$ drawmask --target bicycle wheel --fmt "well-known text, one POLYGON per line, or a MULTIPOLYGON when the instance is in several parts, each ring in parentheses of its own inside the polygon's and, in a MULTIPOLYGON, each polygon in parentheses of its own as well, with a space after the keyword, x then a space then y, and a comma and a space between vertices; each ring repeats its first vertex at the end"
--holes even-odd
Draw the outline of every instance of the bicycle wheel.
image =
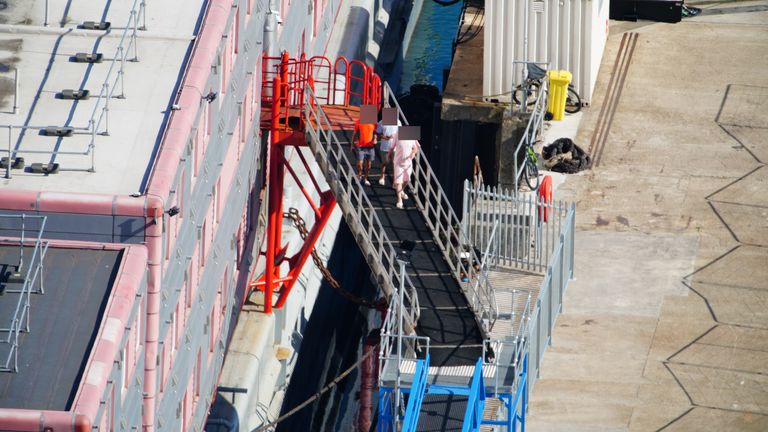
POLYGON ((531 106, 535 104, 539 93, 540 83, 533 81, 528 81, 526 85, 518 85, 515 89, 512 94, 512 99, 516 104, 521 105, 524 98, 527 106, 531 106), (527 86, 527 99, 525 92, 527 86))
POLYGON ((540 181, 539 177, 538 168, 535 162, 531 158, 527 158, 525 164, 524 176, 526 184, 527 184, 531 191, 535 191, 538 189, 540 181))
POLYGON ((572 114, 579 112, 581 110, 582 106, 581 98, 572 86, 568 87, 565 109, 565 112, 572 114))

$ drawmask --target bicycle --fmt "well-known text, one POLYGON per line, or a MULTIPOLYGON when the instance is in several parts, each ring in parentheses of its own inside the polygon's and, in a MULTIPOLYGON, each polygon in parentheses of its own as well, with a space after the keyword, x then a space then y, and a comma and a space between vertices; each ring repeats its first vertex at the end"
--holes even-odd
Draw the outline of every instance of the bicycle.
MULTIPOLYGON (((515 103, 520 104, 525 100, 527 106, 534 106, 538 97, 538 92, 542 85, 542 81, 546 78, 546 70, 542 68, 534 63, 527 63, 527 76, 524 82, 516 87, 512 94, 512 98, 515 103)), ((572 84, 568 84, 566 100, 565 112, 571 114, 579 112, 582 107, 581 97, 576 91, 572 84)))
POLYGON ((526 183, 531 191, 536 191, 540 184, 540 180, 538 168, 538 158, 532 145, 528 144, 526 147, 526 158, 524 163, 523 176, 526 183))

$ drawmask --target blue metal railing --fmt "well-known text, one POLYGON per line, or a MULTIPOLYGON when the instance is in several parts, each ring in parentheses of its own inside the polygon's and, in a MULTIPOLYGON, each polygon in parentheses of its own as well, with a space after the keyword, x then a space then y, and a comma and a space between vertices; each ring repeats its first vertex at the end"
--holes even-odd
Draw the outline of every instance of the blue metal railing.
POLYGON ((486 393, 485 392, 485 385, 483 381, 483 363, 482 358, 478 358, 471 383, 470 392, 464 417, 464 422, 462 428, 462 432, 478 431, 483 419, 482 419, 485 406, 486 393))
POLYGON ((390 388, 382 388, 379 389, 378 408, 378 417, 377 432, 395 432, 394 401, 394 389, 390 388))
POLYGON ((426 359, 418 361, 416 367, 415 374, 409 397, 401 431, 404 432, 415 432, 417 426, 422 404, 426 391, 427 378, 429 367, 429 354, 426 359))

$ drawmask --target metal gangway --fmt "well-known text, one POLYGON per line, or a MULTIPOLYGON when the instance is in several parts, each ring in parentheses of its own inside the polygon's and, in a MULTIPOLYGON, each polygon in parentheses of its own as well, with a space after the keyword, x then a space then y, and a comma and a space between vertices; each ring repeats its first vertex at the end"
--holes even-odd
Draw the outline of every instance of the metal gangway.
POLYGON ((285 52, 281 57, 265 59, 262 69, 262 130, 271 132, 268 153, 268 201, 264 274, 252 281, 251 287, 264 292, 264 308, 267 313, 282 306, 333 207, 338 205, 366 260, 388 306, 383 321, 379 356, 380 384, 393 399, 389 412, 405 411, 403 391, 413 386, 415 365, 429 357, 429 364, 422 367, 424 379, 432 390, 442 385, 466 384, 472 380, 477 362, 489 349, 483 345, 497 321, 498 309, 492 287, 484 269, 478 267, 481 259, 461 230, 461 224, 425 156, 420 153, 413 162, 413 173, 404 210, 395 207, 395 193, 391 186, 365 186, 356 174, 350 143, 355 123, 359 120, 361 104, 397 108, 401 124, 409 125, 389 88, 365 63, 340 58, 333 62, 323 57, 291 58, 285 52), (282 235, 284 181, 291 178, 298 184, 298 190, 309 202, 316 220, 303 237, 305 243, 293 256, 287 257, 282 235), (311 181, 302 181, 296 172, 299 168, 307 173, 311 181), (318 166, 324 181, 313 177, 312 172, 318 166), (318 165, 310 167, 309 158, 314 158, 318 165))
POLYGON ((416 156, 404 209, 395 208, 395 193, 390 184, 365 186, 355 171, 351 145, 354 126, 359 119, 362 105, 396 108, 401 125, 409 125, 390 88, 365 63, 340 58, 333 62, 323 57, 291 58, 286 54, 263 59, 261 130, 269 130, 267 219, 264 273, 252 281, 251 288, 263 292, 265 313, 282 307, 333 208, 338 205, 379 287, 385 304, 378 361, 379 380, 378 431, 430 429, 425 419, 460 422, 456 427, 475 431, 482 425, 497 425, 513 431, 523 420, 532 373, 537 373, 543 347, 548 343, 563 293, 573 269, 572 242, 573 209, 566 212, 570 234, 563 228, 562 215, 542 219, 543 214, 555 215, 555 204, 549 201, 512 202, 517 216, 510 218, 483 207, 490 200, 477 188, 459 220, 423 153, 416 156), (291 256, 287 256, 288 245, 282 239, 284 182, 291 177, 307 200, 316 220, 302 231, 303 245, 291 256), (517 257, 540 257, 530 275, 531 258, 520 259, 513 271, 524 270, 512 277, 496 268, 512 252, 517 257), (520 252, 530 244, 540 249, 551 236, 554 249, 520 252), (296 173, 300 168, 310 178, 306 182, 296 173), (508 281, 523 278, 523 288, 508 281), (510 241, 510 234, 522 229, 521 234, 510 241), (528 369, 529 355, 533 355, 533 369, 528 369))

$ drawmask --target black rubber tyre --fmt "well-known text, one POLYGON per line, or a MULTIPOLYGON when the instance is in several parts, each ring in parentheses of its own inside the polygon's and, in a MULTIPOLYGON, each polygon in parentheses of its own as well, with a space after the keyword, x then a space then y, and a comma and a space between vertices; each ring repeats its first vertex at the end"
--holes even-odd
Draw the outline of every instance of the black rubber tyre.
MULTIPOLYGON (((531 106, 535 105, 536 101, 539 91, 540 87, 540 83, 531 80, 528 84, 528 97, 526 102, 527 106, 531 106)), ((512 95, 513 100, 517 105, 521 105, 521 102, 524 97, 524 92, 523 85, 518 85, 515 89, 512 95)))
POLYGON ((538 189, 540 182, 539 174, 537 165, 530 158, 526 158, 524 174, 525 181, 531 191, 535 191, 538 189))
POLYGON ((568 88, 565 108, 565 112, 572 114, 579 112, 582 108, 582 104, 581 99, 577 92, 570 86, 568 88))

